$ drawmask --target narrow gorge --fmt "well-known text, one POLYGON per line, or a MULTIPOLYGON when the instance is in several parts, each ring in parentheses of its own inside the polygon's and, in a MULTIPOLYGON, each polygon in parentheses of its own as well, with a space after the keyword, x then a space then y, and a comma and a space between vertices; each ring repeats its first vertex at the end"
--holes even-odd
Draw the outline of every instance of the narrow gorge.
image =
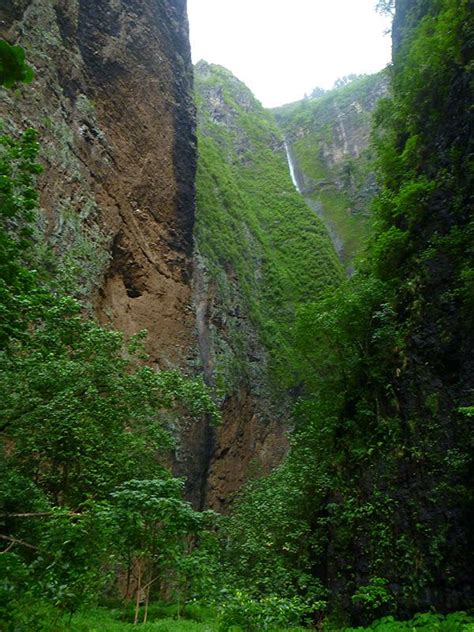
POLYGON ((474 23, 471 0, 398 0, 378 3, 379 11, 393 12, 391 65, 377 74, 349 76, 298 101, 268 109, 232 71, 204 60, 192 65, 186 0, 0 0, 0 577, 0 629, 7 631, 120 630, 143 623, 151 630, 233 632, 320 630, 432 630, 470 632, 474 627, 473 366, 474 253, 472 199, 472 63, 474 23))

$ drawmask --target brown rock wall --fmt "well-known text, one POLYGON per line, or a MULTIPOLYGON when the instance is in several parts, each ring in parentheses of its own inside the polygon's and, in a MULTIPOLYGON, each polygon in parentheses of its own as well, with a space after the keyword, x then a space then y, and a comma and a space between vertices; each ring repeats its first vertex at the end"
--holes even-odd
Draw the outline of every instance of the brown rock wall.
POLYGON ((195 121, 192 97, 192 78, 185 1, 175 0, 154 1, 126 0, 0 0, 1 35, 24 47, 37 75, 33 85, 21 88, 21 98, 4 97, 0 112, 10 126, 35 126, 40 132, 45 170, 41 180, 41 197, 47 233, 60 256, 75 241, 66 234, 64 216, 73 215, 91 238, 101 235, 100 246, 104 263, 94 279, 93 308, 100 321, 132 334, 142 329, 149 329, 148 349, 152 360, 161 366, 184 366, 194 353, 194 322, 191 291, 192 230, 194 221, 195 121))
POLYGON ((281 463, 288 450, 288 441, 287 437, 288 425, 276 417, 270 420, 264 418, 259 403, 248 389, 243 388, 228 397, 222 406, 223 424, 215 430, 212 456, 210 461, 207 479, 206 499, 208 506, 217 511, 226 512, 244 483, 250 479, 267 474, 281 463))
MULTIPOLYGON (((196 154, 192 71, 185 0, 0 0, 0 36, 23 47, 36 74, 33 84, 0 95, 0 116, 10 131, 32 126, 39 131, 44 172, 40 179, 42 229, 56 253, 54 265, 74 259, 76 269, 67 291, 81 298, 102 324, 112 326, 130 335, 147 328, 150 362, 159 368, 176 367, 193 372, 197 353, 192 283, 192 263, 196 154)), ((175 472, 188 477, 188 496, 199 506, 207 462, 208 421, 192 422, 183 418, 176 429, 180 443, 174 459, 175 472)))

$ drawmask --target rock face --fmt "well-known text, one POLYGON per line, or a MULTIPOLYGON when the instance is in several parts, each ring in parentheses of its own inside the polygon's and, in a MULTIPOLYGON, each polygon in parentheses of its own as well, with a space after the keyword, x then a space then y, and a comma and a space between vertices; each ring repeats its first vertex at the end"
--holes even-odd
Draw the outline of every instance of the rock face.
POLYGON ((351 261, 360 249, 364 237, 368 230, 369 207, 376 190, 375 178, 371 164, 373 157, 369 146, 371 129, 371 116, 380 98, 388 94, 388 77, 383 72, 376 75, 357 78, 351 83, 316 98, 308 99, 274 109, 276 118, 285 135, 290 159, 293 165, 297 185, 309 205, 323 220, 331 234, 334 244, 343 263, 350 268, 351 261))
POLYGON ((202 63, 197 69, 202 147, 198 197, 199 211, 195 228, 196 121, 185 0, 0 0, 0 36, 23 47, 36 72, 34 84, 20 88, 21 94, 0 95, 0 114, 8 129, 38 128, 45 170, 40 179, 41 228, 54 258, 38 245, 38 264, 50 273, 51 283, 80 299, 86 309, 103 324, 123 331, 128 337, 146 328, 149 363, 158 368, 178 367, 190 373, 202 372, 221 400, 224 420, 219 430, 209 429, 207 420, 188 425, 186 419, 176 428, 179 444, 174 460, 175 472, 188 478, 187 494, 194 504, 223 509, 245 480, 278 464, 286 451, 290 404, 301 383, 292 326, 297 308, 342 277, 340 266, 323 225, 295 192, 288 173, 282 136, 271 114, 265 111, 245 86, 225 70, 202 63))
MULTIPOLYGON (((32 125, 40 131, 45 169, 42 181, 41 201, 47 217, 46 230, 60 255, 77 244, 79 235, 93 243, 101 261, 91 282, 96 288, 93 298, 94 310, 102 322, 109 323, 129 334, 148 328, 151 359, 161 365, 182 364, 189 354, 193 321, 189 308, 195 171, 194 114, 191 91, 192 85, 185 2, 119 2, 32 0, 28 2, 3 2, 0 16, 3 25, 8 24, 6 38, 23 46, 36 72, 36 81, 24 90, 13 122, 32 125)), ((2 108, 2 115, 12 116, 11 102, 2 108)))
MULTIPOLYGON (((393 32, 394 68, 400 102, 402 94, 402 73, 409 74, 404 56, 410 49, 410 38, 425 16, 429 16, 449 33, 457 33, 456 54, 446 48, 440 62, 431 61, 445 72, 440 76, 434 71, 420 86, 417 98, 427 96, 423 110, 416 109, 416 124, 408 123, 397 132, 400 154, 418 133, 423 158, 416 167, 416 177, 429 177, 437 191, 431 198, 427 212, 418 216, 415 226, 399 225, 407 229, 415 244, 412 253, 400 265, 406 285, 416 287, 416 292, 400 294, 400 312, 405 318, 407 367, 400 379, 399 394, 404 419, 416 439, 424 448, 422 465, 405 460, 403 473, 407 480, 405 493, 414 506, 418 505, 426 524, 426 533, 445 534, 437 557, 433 556, 431 575, 439 581, 431 581, 420 600, 423 608, 434 607, 440 610, 469 609, 474 602, 472 506, 472 426, 462 407, 472 405, 474 388, 474 368, 472 351, 474 343, 472 311, 474 290, 464 279, 465 269, 472 268, 473 257, 472 246, 473 222, 471 157, 473 152, 472 115, 473 86, 470 82, 473 38, 472 4, 451 2, 443 6, 429 0, 397 0, 393 32), (430 86, 443 86, 442 97, 430 92, 430 86), (427 467, 430 457, 436 464, 427 467)), ((431 542, 423 543, 429 560, 431 542)), ((400 517, 401 523, 410 512, 406 511, 400 517)))
MULTIPOLYGON (((192 301, 192 236, 194 220, 194 190, 196 159, 195 112, 192 91, 192 72, 185 0, 0 0, 0 36, 23 46, 37 76, 32 85, 21 88, 21 98, 2 94, 0 113, 8 128, 35 127, 39 131, 42 148, 41 159, 45 169, 40 181, 44 231, 57 254, 51 272, 68 291, 84 299, 100 321, 130 335, 147 328, 150 362, 161 368, 189 366, 196 354, 195 322, 192 301)), ((177 468, 191 477, 190 495, 196 500, 200 493, 204 434, 194 428, 183 431, 181 457, 188 462, 177 468)))
POLYGON ((286 432, 289 428, 289 408, 302 380, 293 325, 297 309, 317 297, 322 288, 339 283, 342 272, 324 227, 295 190, 290 178, 282 136, 270 112, 264 110, 247 87, 224 68, 201 62, 196 67, 199 143, 196 228, 198 329, 202 362, 207 380, 216 387, 222 400, 223 422, 212 438, 206 501, 215 509, 225 509, 236 492, 248 478, 268 471, 281 461, 287 450, 286 432))
POLYGON ((472 396, 474 389, 473 258, 472 153, 472 48, 473 36, 472 3, 452 1, 400 0, 395 3, 393 76, 393 100, 382 118, 385 142, 381 153, 383 191, 377 205, 375 247, 372 252, 372 274, 385 284, 385 293, 394 309, 395 355, 384 360, 372 350, 364 362, 380 371, 383 396, 377 396, 377 380, 361 379, 346 401, 344 419, 354 419, 354 410, 364 410, 369 396, 377 398, 373 424, 366 427, 360 415, 345 436, 346 445, 357 446, 357 434, 365 442, 379 435, 380 441, 372 454, 357 465, 357 458, 345 456, 343 484, 340 477, 327 505, 348 503, 342 488, 371 512, 349 528, 345 520, 330 531, 324 571, 332 596, 340 596, 345 609, 351 608, 350 581, 366 586, 371 577, 387 578, 397 612, 404 617, 433 608, 438 611, 469 610, 474 604, 473 557, 473 490, 472 396), (389 238, 394 235, 403 237, 398 242, 389 238))

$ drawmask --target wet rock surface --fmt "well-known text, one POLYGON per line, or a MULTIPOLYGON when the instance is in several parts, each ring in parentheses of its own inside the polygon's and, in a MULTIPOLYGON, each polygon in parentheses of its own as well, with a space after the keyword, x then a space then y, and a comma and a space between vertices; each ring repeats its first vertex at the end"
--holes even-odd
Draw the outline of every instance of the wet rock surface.
MULTIPOLYGON (((53 246, 57 261, 73 262, 75 271, 70 291, 82 301, 102 324, 117 328, 129 336, 148 329, 147 347, 151 364, 159 368, 178 367, 194 373, 197 350, 192 289, 192 262, 196 160, 195 115, 186 5, 185 0, 106 0, 0 0, 0 36, 23 47, 36 74, 32 84, 0 97, 0 115, 9 131, 30 126, 38 130, 42 148, 40 158, 45 170, 40 179, 42 229, 48 243, 53 246)), ((176 471, 189 477, 188 495, 198 504, 202 482, 206 420, 196 426, 185 422, 178 431, 182 444, 175 463, 176 471)))

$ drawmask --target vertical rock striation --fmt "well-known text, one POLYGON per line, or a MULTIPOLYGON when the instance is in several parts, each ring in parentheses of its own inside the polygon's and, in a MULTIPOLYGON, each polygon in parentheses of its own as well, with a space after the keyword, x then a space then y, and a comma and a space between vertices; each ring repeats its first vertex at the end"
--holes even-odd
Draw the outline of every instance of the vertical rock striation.
MULTIPOLYGON (((185 0, 0 0, 0 36, 23 47, 36 75, 34 83, 21 89, 21 96, 0 95, 0 115, 8 129, 22 129, 29 125, 39 130, 44 171, 40 180, 43 232, 55 251, 54 261, 42 262, 62 289, 79 297, 100 321, 130 335, 148 329, 147 349, 151 363, 161 368, 176 367, 193 370, 196 353, 195 321, 192 292, 192 263, 196 158, 195 111, 192 90, 193 77, 185 0)), ((180 430, 182 438, 177 456, 177 471, 189 476, 189 495, 198 505, 204 468, 205 436, 200 424, 180 430)))
POLYGON ((45 217, 45 231, 60 257, 77 244, 79 234, 90 242, 100 262, 94 279, 88 279, 95 289, 89 297, 99 319, 131 334, 145 328, 149 331, 148 347, 152 360, 161 366, 185 364, 193 344, 193 321, 190 290, 194 195, 195 151, 192 77, 185 2, 177 0, 160 2, 71 0, 1 1, 2 36, 24 47, 37 75, 34 84, 22 89, 22 98, 14 103, 5 97, 0 110, 9 125, 36 127, 40 133, 45 171, 41 181, 41 201, 45 217))

